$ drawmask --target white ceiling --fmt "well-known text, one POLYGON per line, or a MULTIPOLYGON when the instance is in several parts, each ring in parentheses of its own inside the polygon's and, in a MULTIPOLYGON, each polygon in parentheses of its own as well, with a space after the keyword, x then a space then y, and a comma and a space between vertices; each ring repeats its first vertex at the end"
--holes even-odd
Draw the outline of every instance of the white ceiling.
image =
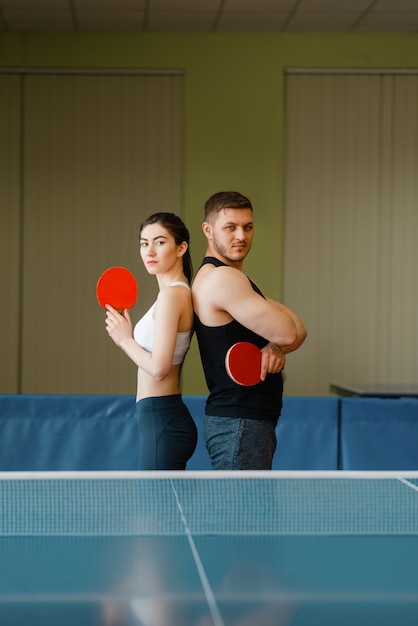
POLYGON ((310 32, 363 33, 393 32, 418 33, 418 0, 0 0, 0 31, 109 31, 170 32, 310 32))

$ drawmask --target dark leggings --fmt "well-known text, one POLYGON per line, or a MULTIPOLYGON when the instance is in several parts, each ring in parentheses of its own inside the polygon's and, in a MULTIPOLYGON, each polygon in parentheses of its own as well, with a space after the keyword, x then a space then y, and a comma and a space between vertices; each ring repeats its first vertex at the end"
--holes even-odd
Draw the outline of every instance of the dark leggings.
POLYGON ((197 442, 197 429, 188 409, 182 400, 181 395, 169 395, 171 396, 154 397, 141 399, 136 404, 136 412, 139 435, 139 470, 185 470, 187 462, 194 452, 197 442))

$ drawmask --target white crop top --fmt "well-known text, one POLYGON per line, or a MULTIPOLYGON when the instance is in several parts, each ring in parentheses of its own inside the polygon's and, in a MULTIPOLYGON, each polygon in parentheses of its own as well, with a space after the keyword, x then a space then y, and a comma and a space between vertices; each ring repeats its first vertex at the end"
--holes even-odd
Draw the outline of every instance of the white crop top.
MULTIPOLYGON (((156 301, 136 324, 134 330, 134 339, 140 346, 149 352, 152 352, 155 333, 155 321, 153 315, 156 301)), ((174 366, 182 363, 190 345, 191 337, 191 331, 177 332, 176 341, 172 363, 174 366)), ((190 289, 188 284, 180 281, 176 281, 167 286, 173 286, 180 285, 190 289)))

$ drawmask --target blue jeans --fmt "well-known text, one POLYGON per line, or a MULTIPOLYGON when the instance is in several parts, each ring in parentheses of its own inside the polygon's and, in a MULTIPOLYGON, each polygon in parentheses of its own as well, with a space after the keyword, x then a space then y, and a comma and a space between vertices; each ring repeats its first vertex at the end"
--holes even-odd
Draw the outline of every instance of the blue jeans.
POLYGON ((277 442, 275 429, 278 419, 247 419, 213 416, 205 416, 204 423, 204 436, 206 445, 214 470, 270 470, 277 442))

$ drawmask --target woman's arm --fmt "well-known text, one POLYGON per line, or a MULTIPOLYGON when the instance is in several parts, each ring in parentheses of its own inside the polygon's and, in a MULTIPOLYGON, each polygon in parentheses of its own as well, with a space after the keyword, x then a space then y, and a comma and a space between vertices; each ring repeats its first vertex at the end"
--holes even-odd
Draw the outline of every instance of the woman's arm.
MULTIPOLYGON (((155 331, 153 349, 151 353, 140 346, 133 337, 131 319, 127 309, 121 314, 111 306, 107 306, 106 330, 117 346, 121 348, 136 365, 157 380, 162 380, 167 376, 171 369, 180 317, 187 302, 183 297, 176 297, 175 288, 171 288, 162 290, 159 294, 154 312, 155 316, 155 331)), ((190 293, 183 289, 188 297, 191 305, 190 293)))

